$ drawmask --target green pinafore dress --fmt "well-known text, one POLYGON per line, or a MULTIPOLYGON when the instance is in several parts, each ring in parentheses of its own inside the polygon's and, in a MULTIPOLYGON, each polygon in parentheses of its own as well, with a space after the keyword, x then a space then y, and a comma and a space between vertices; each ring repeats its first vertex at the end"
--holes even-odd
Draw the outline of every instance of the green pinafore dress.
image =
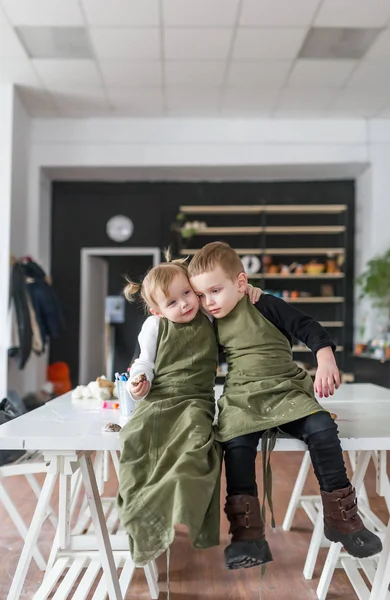
POLYGON ((229 315, 215 321, 218 339, 225 351, 228 364, 228 372, 223 393, 218 402, 219 413, 216 439, 222 443, 242 435, 271 429, 320 411, 324 410, 315 398, 312 380, 309 374, 294 362, 290 345, 286 337, 255 308, 246 295, 237 305, 229 315))
POLYGON ((217 344, 213 327, 207 318, 199 312, 193 321, 187 324, 175 324, 165 319, 160 319, 155 367, 155 376, 149 395, 138 404, 132 418, 120 433, 122 451, 120 460, 118 506, 122 523, 128 534, 131 554, 136 565, 142 565, 157 557, 169 548, 174 538, 174 525, 181 524, 187 525, 191 544, 197 548, 205 548, 219 544, 221 451, 214 438, 213 423, 215 408, 214 392, 213 388, 217 363, 217 344))

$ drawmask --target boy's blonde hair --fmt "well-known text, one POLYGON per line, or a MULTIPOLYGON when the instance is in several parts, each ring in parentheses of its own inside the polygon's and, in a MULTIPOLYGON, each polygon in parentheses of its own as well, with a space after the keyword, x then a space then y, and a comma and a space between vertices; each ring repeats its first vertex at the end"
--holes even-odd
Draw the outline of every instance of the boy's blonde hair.
POLYGON ((233 281, 241 272, 245 272, 243 264, 235 250, 225 242, 211 242, 195 253, 188 267, 188 276, 191 277, 210 271, 219 266, 223 269, 228 278, 233 281))
POLYGON ((156 289, 160 289, 166 297, 168 294, 170 286, 177 275, 182 274, 188 279, 188 267, 186 258, 172 260, 170 251, 166 250, 164 254, 166 262, 150 269, 145 276, 141 284, 134 282, 126 277, 127 284, 123 290, 124 296, 129 302, 133 302, 139 292, 147 310, 152 308, 156 310, 160 309, 156 301, 155 296, 156 289))

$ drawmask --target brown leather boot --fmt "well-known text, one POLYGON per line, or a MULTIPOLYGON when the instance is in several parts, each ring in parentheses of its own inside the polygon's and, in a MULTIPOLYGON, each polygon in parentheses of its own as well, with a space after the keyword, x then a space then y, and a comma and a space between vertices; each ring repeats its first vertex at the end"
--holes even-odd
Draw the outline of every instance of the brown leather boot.
POLYGON ((231 543, 225 550, 225 562, 228 569, 248 568, 267 563, 272 561, 272 556, 268 544, 265 539, 265 529, 263 521, 261 517, 259 501, 257 497, 246 495, 233 495, 226 498, 225 512, 230 523, 230 527, 229 532, 232 536, 231 543))
POLYGON ((348 553, 353 556, 359 558, 363 558, 371 556, 381 552, 382 548, 382 543, 379 537, 367 529, 364 525, 358 513, 356 494, 355 490, 351 484, 348 487, 330 492, 325 492, 321 490, 321 494, 324 511, 324 532, 327 539, 333 542, 340 542, 348 553))

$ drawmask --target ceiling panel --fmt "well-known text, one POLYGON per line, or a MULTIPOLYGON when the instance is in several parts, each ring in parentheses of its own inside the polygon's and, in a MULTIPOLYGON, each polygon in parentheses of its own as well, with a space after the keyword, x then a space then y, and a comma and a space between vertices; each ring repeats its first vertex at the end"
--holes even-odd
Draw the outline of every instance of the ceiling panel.
POLYGON ((63 88, 69 86, 99 86, 101 82, 98 70, 96 64, 91 60, 70 60, 66 61, 48 60, 34 60, 33 63, 38 74, 45 86, 50 89, 55 88, 63 88))
POLYGON ((254 26, 271 27, 276 26, 285 27, 308 26, 312 21, 314 17, 321 0, 243 0, 240 22, 241 25, 248 26, 254 26))
POLYGON ((140 88, 136 90, 132 89, 116 88, 111 88, 108 93, 111 104, 115 110, 121 110, 123 114, 146 115, 158 115, 163 112, 164 100, 161 88, 140 88))
POLYGON ((387 0, 324 0, 322 4, 315 20, 315 26, 328 27, 381 27, 385 26, 390 18, 390 2, 387 0))
POLYGON ((379 90, 385 87, 390 87, 390 70, 386 64, 375 62, 363 61, 357 68, 349 79, 347 83, 348 86, 364 88, 368 86, 379 90))
POLYGON ((84 8, 86 20, 91 27, 136 27, 141 26, 146 27, 159 25, 159 3, 155 0, 82 0, 82 4, 84 8))
POLYGON ((388 91, 384 90, 381 93, 376 90, 371 89, 368 87, 363 89, 347 88, 340 91, 328 107, 333 112, 337 111, 347 113, 354 114, 365 117, 374 114, 384 106, 390 102, 390 88, 388 91))
POLYGON ((4 23, 0 30, 0 58, 26 58, 26 53, 20 41, 13 28, 5 24, 4 23))
POLYGON ((239 4, 239 0, 163 0, 163 21, 166 27, 174 26, 199 27, 228 27, 233 26, 237 18, 239 4))
POLYGON ((183 28, 171 29, 169 28, 165 30, 164 38, 165 56, 166 60, 223 60, 227 58, 233 35, 233 29, 217 29, 213 28, 207 29, 191 29, 183 28))
POLYGON ((291 61, 264 61, 233 61, 230 66, 227 79, 227 85, 234 86, 280 87, 284 84, 292 64, 291 61))
POLYGON ((159 86, 162 82, 162 63, 159 61, 141 61, 119 60, 101 60, 99 64, 103 79, 107 87, 126 87, 159 86))
POLYGON ((27 58, 23 59, 11 59, 1 58, 0 75, 0 81, 5 82, 10 82, 19 85, 30 86, 38 88, 40 86, 40 82, 32 66, 31 62, 27 58))
POLYGON ((82 14, 78 0, 2 0, 2 4, 5 11, 13 25, 18 26, 77 26, 83 24, 82 14))
POLYGON ((387 61, 390 57, 390 29, 385 29, 382 33, 381 32, 372 46, 369 50, 366 56, 366 60, 385 60, 387 61))
POLYGON ((287 88, 283 90, 280 96, 277 108, 280 110, 294 109, 292 110, 324 110, 334 97, 336 92, 334 88, 307 87, 309 88, 301 88, 297 89, 293 88, 287 88))
POLYGON ((273 60, 292 59, 297 55, 304 40, 307 30, 303 28, 239 28, 233 50, 233 59, 271 59, 273 60))
POLYGON ((158 28, 93 28, 91 31, 92 42, 98 57, 104 59, 113 59, 117 58, 121 59, 125 58, 134 60, 141 59, 159 59, 161 54, 160 49, 160 34, 158 28))
POLYGON ((288 82, 288 86, 294 87, 307 86, 313 86, 338 87, 343 85, 359 63, 356 61, 349 61, 336 60, 332 61, 320 60, 308 60, 302 59, 296 61, 288 82))
POLYGON ((204 110, 209 108, 215 112, 218 108, 220 93, 219 89, 196 86, 197 87, 179 87, 171 86, 166 88, 167 108, 171 110, 182 109, 186 110, 191 109, 197 110, 198 109, 204 110))
POLYGON ((68 88, 62 88, 50 91, 55 105, 62 111, 69 109, 73 111, 89 111, 94 114, 95 109, 109 109, 109 103, 107 98, 105 95, 102 87, 87 87, 77 86, 77 89, 71 90, 68 88))
POLYGON ((280 93, 278 89, 267 89, 239 88, 235 87, 233 88, 227 88, 222 101, 222 108, 224 112, 235 111, 235 112, 240 111, 243 113, 248 112, 257 114, 271 111, 278 99, 280 93))
POLYGON ((9 25, 9 20, 6 15, 4 11, 0 5, 0 27, 9 25))
POLYGON ((199 84, 207 86, 218 86, 222 84, 223 79, 226 67, 225 61, 169 61, 165 63, 165 80, 167 85, 192 85, 199 84))

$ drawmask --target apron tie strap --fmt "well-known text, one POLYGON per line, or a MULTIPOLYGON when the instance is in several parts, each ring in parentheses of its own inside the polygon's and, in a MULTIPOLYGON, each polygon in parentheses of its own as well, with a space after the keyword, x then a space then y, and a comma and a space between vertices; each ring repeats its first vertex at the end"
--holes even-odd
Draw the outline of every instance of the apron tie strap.
POLYGON ((272 497, 272 483, 271 454, 275 447, 277 436, 277 429, 269 429, 263 432, 261 443, 262 457, 263 483, 262 517, 265 525, 266 521, 266 498, 271 514, 271 526, 274 530, 276 526, 275 524, 274 511, 272 497))
POLYGON ((168 547, 166 552, 166 556, 167 574, 167 600, 170 600, 170 547, 168 547))

